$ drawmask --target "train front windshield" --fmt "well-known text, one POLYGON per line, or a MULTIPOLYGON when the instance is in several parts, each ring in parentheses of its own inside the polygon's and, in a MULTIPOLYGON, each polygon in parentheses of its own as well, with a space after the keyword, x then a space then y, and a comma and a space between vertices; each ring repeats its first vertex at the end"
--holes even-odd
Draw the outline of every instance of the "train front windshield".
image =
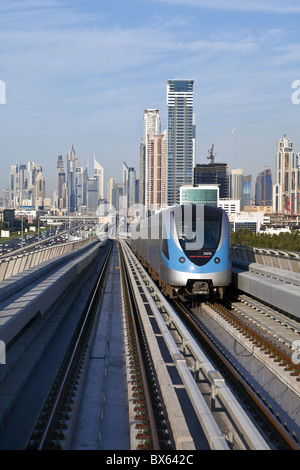
POLYGON ((222 220, 222 214, 218 208, 205 206, 199 211, 194 204, 190 210, 184 210, 184 206, 182 206, 181 217, 179 212, 175 217, 175 221, 179 242, 183 250, 189 259, 194 263, 198 265, 203 265, 211 259, 218 247, 221 234, 222 220))

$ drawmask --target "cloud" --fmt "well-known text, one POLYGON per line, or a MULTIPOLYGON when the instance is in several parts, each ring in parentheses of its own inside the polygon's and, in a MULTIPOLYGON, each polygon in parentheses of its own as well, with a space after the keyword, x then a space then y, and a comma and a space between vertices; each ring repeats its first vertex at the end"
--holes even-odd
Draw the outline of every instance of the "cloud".
POLYGON ((235 53, 242 53, 242 54, 255 51, 258 47, 258 44, 253 40, 244 40, 240 42, 227 41, 209 40, 199 40, 183 43, 179 43, 175 45, 175 48, 195 53, 199 52, 203 52, 211 54, 235 53))
MULTIPOLYGON (((180 64, 185 63, 186 67, 194 67, 195 62, 200 60, 204 63, 213 56, 221 56, 225 54, 252 54, 258 47, 255 37, 243 37, 233 34, 226 39, 210 38, 203 39, 200 32, 190 38, 187 30, 178 35, 178 29, 174 29, 174 19, 164 22, 158 22, 144 26, 138 25, 131 28, 119 25, 100 23, 96 25, 87 22, 80 26, 74 10, 69 16, 63 9, 60 13, 60 24, 52 23, 51 15, 57 15, 55 2, 48 2, 55 6, 51 10, 50 21, 43 16, 38 26, 34 21, 35 27, 29 28, 27 23, 16 30, 8 28, 0 32, 0 47, 2 67, 6 77, 0 77, 7 80, 13 93, 10 100, 37 104, 50 99, 50 109, 55 105, 59 108, 76 103, 81 106, 85 103, 108 108, 130 99, 130 84, 139 84, 134 93, 142 93, 142 89, 153 76, 174 71, 178 74, 180 64), (69 27, 62 27, 65 16, 68 16, 69 27), (141 38, 151 38, 151 40, 141 40, 141 38)), ((21 12, 14 11, 14 15, 21 16, 21 12)), ((39 13, 34 9, 33 16, 39 13)), ((41 3, 33 2, 36 6, 41 3)))
POLYGON ((276 57, 274 57, 273 61, 274 65, 276 63, 277 66, 283 66, 299 64, 300 58, 300 44, 288 44, 281 46, 277 46, 276 49, 276 57))
POLYGON ((297 1, 292 0, 288 0, 284 2, 277 0, 265 0, 258 2, 246 0, 240 1, 242 0, 153 0, 156 2, 168 3, 176 5, 181 5, 190 6, 209 9, 226 10, 232 11, 269 13, 280 14, 300 13, 300 7, 297 1))
MULTIPOLYGON (((112 172, 118 167, 117 158, 136 166, 142 129, 142 111, 148 107, 159 108, 163 126, 165 125, 166 83, 169 78, 193 78, 195 82, 195 107, 197 130, 200 142, 206 141, 206 133, 213 134, 213 139, 226 135, 232 127, 252 129, 256 126, 262 129, 280 116, 282 120, 284 106, 291 106, 291 82, 298 78, 299 48, 295 39, 295 20, 291 27, 266 20, 263 14, 263 22, 249 21, 246 14, 239 23, 221 21, 223 15, 203 14, 201 8, 192 10, 179 8, 162 8, 162 1, 168 6, 187 5, 232 11, 288 12, 292 7, 297 13, 300 8, 292 2, 252 2, 188 0, 155 0, 144 2, 140 0, 124 5, 123 0, 109 2, 69 0, 29 0, 16 2, 0 1, 0 15, 2 22, 0 34, 0 53, 1 61, 0 78, 7 84, 7 104, 1 107, 2 131, 0 151, 6 162, 43 159, 54 176, 57 155, 66 153, 72 142, 79 153, 81 163, 95 150, 101 164, 101 156, 105 156, 105 172, 109 164, 113 165, 112 172), (144 4, 150 9, 137 15, 129 7, 144 4), (283 63, 288 64, 289 77, 283 63), (219 24, 214 28, 217 15, 219 24)), ((211 136, 208 143, 204 142, 205 153, 210 144, 211 136)), ((3 170, 6 182, 9 171, 3 170)), ((285 127, 281 133, 290 131, 285 127)))

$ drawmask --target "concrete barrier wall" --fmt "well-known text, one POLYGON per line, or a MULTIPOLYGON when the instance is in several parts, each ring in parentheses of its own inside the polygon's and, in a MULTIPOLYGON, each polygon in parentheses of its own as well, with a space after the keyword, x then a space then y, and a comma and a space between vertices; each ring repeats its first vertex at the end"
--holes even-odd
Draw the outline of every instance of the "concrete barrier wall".
MULTIPOLYGON (((1 319, 0 332, 0 338, 7 346, 17 336, 30 321, 38 315, 43 316, 47 310, 51 307, 58 298, 76 277, 80 273, 91 263, 97 254, 101 244, 96 243, 78 257, 69 261, 54 273, 44 279, 40 283, 36 280, 32 284, 28 301, 27 296, 27 292, 9 305, 5 307, 5 317, 1 319)), ((20 283, 26 283, 26 281, 20 279, 20 283)))
POLYGON ((0 260, 0 282, 14 275, 36 266, 44 262, 66 254, 87 246, 97 240, 97 237, 91 237, 91 238, 65 243, 44 248, 40 248, 34 251, 29 252, 5 258, 0 260))
POLYGON ((238 245, 232 245, 232 259, 233 265, 235 259, 240 261, 244 261, 250 263, 256 263, 276 268, 290 271, 300 273, 300 254, 298 253, 276 250, 250 247, 238 245))

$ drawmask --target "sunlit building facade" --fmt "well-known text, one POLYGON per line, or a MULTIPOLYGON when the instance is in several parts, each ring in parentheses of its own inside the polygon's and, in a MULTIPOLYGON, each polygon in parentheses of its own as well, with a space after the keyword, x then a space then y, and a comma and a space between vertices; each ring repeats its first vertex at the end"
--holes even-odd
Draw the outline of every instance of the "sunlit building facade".
POLYGON ((187 185, 193 184, 193 171, 195 164, 195 128, 193 108, 193 90, 194 80, 168 80, 167 85, 167 204, 170 206, 175 204, 179 204, 180 196, 180 186, 187 185))
POLYGON ((148 141, 150 133, 155 133, 159 134, 161 131, 161 123, 158 109, 145 109, 143 119, 143 136, 141 141, 140 150, 139 180, 139 203, 145 206, 148 206, 147 196, 148 174, 149 169, 148 156, 148 141))

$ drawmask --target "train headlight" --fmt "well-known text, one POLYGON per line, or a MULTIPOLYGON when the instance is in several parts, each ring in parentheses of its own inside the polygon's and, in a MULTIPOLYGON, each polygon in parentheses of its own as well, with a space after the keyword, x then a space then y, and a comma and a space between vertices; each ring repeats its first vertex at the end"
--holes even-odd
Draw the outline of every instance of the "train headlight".
POLYGON ((214 260, 215 263, 218 264, 220 263, 220 258, 218 257, 217 256, 214 260))
POLYGON ((180 263, 184 263, 185 261, 185 257, 180 257, 179 260, 180 263))

